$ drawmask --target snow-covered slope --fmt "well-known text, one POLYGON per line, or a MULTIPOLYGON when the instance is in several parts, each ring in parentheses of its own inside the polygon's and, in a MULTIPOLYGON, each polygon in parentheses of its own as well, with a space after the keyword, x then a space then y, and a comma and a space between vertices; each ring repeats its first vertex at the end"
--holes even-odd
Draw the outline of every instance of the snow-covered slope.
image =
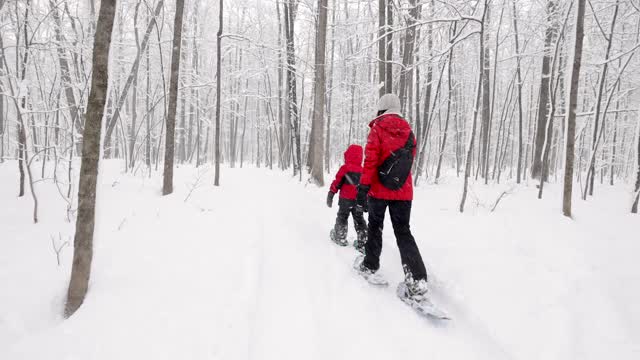
MULTIPOLYGON (((395 297, 394 286, 384 289, 370 287, 350 269, 356 253, 352 248, 338 248, 327 239, 336 212, 324 204, 326 190, 304 185, 284 174, 263 169, 224 169, 221 188, 210 186, 212 172, 190 168, 177 169, 175 195, 159 197, 160 179, 121 174, 118 162, 107 162, 101 179, 97 234, 91 288, 83 307, 68 321, 61 318, 72 254, 69 246, 62 250, 59 267, 51 244, 72 240, 73 226, 65 221, 65 204, 50 183, 40 183, 41 224, 30 224, 31 199, 15 197, 15 162, 0 165, 0 359, 452 359, 636 359, 640 357, 640 273, 636 259, 640 251, 638 232, 640 218, 626 214, 628 193, 624 187, 601 188, 596 198, 586 203, 576 199, 576 220, 561 217, 558 187, 549 186, 544 200, 537 200, 534 186, 515 187, 500 203, 494 213, 489 211, 498 195, 511 185, 487 187, 475 184, 467 214, 456 212, 461 186, 453 177, 441 185, 425 185, 417 189, 411 224, 429 271, 435 301, 454 317, 449 323, 423 320, 395 297)), ((386 226, 381 270, 394 285, 403 278, 391 225, 386 226)))

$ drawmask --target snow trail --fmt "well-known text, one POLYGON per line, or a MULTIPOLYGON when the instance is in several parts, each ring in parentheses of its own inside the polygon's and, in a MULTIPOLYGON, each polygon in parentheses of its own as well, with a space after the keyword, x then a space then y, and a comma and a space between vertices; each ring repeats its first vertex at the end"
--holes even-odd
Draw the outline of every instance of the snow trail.
MULTIPOLYGON (((640 329, 640 316, 634 305, 640 298, 636 285, 615 286, 616 280, 635 285, 640 279, 634 260, 640 246, 627 237, 638 220, 616 213, 608 203, 598 203, 593 210, 578 208, 576 222, 568 222, 549 210, 551 201, 538 202, 526 186, 504 201, 492 215, 477 207, 462 216, 456 212, 457 184, 419 187, 411 226, 429 271, 434 300, 454 318, 447 322, 425 320, 395 297, 395 287, 403 276, 392 228, 387 216, 380 270, 391 283, 388 289, 373 288, 350 268, 357 254, 353 247, 338 247, 328 239, 337 209, 325 206, 326 190, 304 185, 286 175, 259 169, 225 169, 221 188, 206 184, 184 200, 200 170, 177 168, 176 194, 159 197, 159 179, 150 180, 120 174, 118 163, 108 163, 100 184, 103 192, 90 293, 75 317, 63 322, 60 315, 70 269, 71 251, 64 251, 58 268, 52 253, 48 234, 72 235, 72 228, 62 220, 64 205, 54 196, 43 198, 42 225, 28 224, 29 202, 14 199, 12 210, 0 213, 2 219, 9 219, 6 252, 0 253, 0 289, 14 289, 0 294, 0 358, 5 359, 215 359, 394 359, 398 358, 471 359, 598 359, 616 349, 616 359, 634 359, 640 350, 632 341, 640 329), (604 211, 610 215, 613 228, 596 226, 604 211)), ((488 187, 485 194, 476 189, 477 203, 491 203, 499 189, 488 187)), ((0 181, 12 173, 0 164, 0 181)), ((619 201, 624 192, 611 192, 609 199, 619 201)), ((350 219, 349 240, 356 238, 350 219)), ((10 199, 5 189, 0 188, 0 197, 10 199)))

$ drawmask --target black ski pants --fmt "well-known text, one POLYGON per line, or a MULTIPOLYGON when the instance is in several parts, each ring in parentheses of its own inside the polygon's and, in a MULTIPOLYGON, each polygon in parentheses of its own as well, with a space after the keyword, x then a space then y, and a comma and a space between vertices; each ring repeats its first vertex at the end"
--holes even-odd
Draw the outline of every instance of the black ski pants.
POLYGON ((338 203, 339 207, 336 219, 335 229, 336 235, 340 238, 346 238, 348 230, 348 220, 350 214, 353 218, 354 226, 357 233, 367 231, 367 225, 362 212, 356 211, 356 204, 355 200, 352 200, 340 198, 338 203))
POLYGON ((385 212, 388 207, 405 274, 408 271, 414 280, 427 279, 427 273, 420 252, 412 235, 410 229, 410 217, 412 201, 389 200, 385 200, 369 197, 369 203, 368 210, 369 214, 368 235, 368 240, 365 246, 365 254, 364 265, 371 270, 377 271, 380 266, 380 256, 382 249, 382 233, 384 222, 385 212))

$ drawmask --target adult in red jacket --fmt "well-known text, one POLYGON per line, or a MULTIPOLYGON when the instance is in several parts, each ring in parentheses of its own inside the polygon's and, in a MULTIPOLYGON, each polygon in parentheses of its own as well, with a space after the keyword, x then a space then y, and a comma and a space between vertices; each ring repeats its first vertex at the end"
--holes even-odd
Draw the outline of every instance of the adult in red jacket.
POLYGON ((335 179, 331 184, 327 199, 327 206, 332 207, 334 195, 339 192, 339 208, 334 228, 331 232, 331 239, 338 244, 345 246, 347 245, 348 219, 350 214, 352 215, 356 232, 358 236, 354 245, 359 251, 363 251, 364 244, 367 236, 367 225, 364 219, 362 211, 356 211, 356 205, 357 187, 360 181, 362 170, 363 150, 360 145, 350 145, 344 153, 344 159, 345 163, 340 168, 336 175, 335 179))
POLYGON ((410 230, 410 217, 413 194, 412 178, 410 173, 402 186, 398 190, 393 190, 386 187, 380 182, 378 169, 389 156, 413 141, 413 158, 416 154, 416 142, 409 123, 400 116, 401 109, 399 97, 393 94, 386 94, 380 98, 378 106, 378 116, 369 125, 370 129, 365 150, 364 166, 357 197, 357 207, 364 207, 368 196, 369 223, 368 228, 368 240, 365 246, 365 257, 360 265, 360 270, 373 274, 380 268, 379 260, 382 248, 382 232, 385 214, 388 207, 403 265, 408 290, 414 295, 419 296, 425 295, 427 290, 426 284, 427 274, 421 255, 410 230))

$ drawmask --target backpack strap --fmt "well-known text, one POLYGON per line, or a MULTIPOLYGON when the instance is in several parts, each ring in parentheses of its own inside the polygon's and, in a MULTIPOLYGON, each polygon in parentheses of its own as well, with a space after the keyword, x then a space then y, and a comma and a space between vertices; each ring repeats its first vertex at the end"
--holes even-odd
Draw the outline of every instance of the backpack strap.
POLYGON ((415 143, 415 137, 413 131, 411 131, 407 140, 404 146, 404 149, 408 150, 412 150, 415 146, 414 141, 415 143))

